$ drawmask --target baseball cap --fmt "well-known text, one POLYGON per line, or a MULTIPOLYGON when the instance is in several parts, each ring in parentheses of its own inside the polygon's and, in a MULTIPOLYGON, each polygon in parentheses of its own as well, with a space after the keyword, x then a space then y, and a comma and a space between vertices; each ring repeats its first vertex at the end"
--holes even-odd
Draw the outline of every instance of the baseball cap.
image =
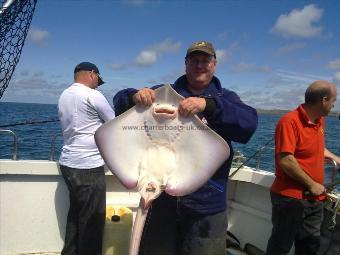
POLYGON ((207 54, 216 58, 216 54, 215 50, 213 46, 210 42, 206 41, 200 41, 194 43, 187 49, 187 53, 185 58, 186 58, 191 54, 194 52, 201 52, 207 54))
POLYGON ((95 64, 88 62, 81 62, 75 67, 74 72, 75 73, 79 72, 80 71, 94 71, 98 76, 98 86, 99 86, 105 83, 100 75, 100 74, 99 70, 95 64))

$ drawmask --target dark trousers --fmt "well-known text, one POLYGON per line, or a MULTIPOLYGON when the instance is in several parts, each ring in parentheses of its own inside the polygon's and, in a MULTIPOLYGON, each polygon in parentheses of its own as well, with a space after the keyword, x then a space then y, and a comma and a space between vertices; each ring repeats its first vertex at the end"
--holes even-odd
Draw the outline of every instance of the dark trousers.
POLYGON ((149 210, 145 225, 140 247, 139 255, 225 255, 226 251, 227 215, 226 211, 210 215, 198 215, 191 212, 184 208, 181 208, 180 201, 175 197, 170 196, 163 192, 160 197, 153 201, 152 206, 149 210))
POLYGON ((101 255, 102 241, 103 232, 105 221, 106 199, 106 191, 104 167, 100 167, 91 169, 76 169, 60 165, 60 169, 69 191, 70 206, 67 219, 65 242, 61 255, 101 255))
POLYGON ((323 203, 320 201, 315 201, 301 200, 284 196, 271 192, 272 210, 272 221, 273 227, 271 236, 268 242, 267 251, 266 255, 287 255, 294 243, 295 245, 295 254, 300 255, 316 255, 320 247, 320 231, 323 214, 323 203))

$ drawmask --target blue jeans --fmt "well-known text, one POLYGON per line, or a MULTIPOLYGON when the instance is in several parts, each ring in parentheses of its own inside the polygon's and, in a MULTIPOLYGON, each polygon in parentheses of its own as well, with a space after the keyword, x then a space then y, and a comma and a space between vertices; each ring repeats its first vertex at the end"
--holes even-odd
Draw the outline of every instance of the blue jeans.
POLYGON ((226 250, 227 216, 227 212, 225 211, 209 215, 202 215, 196 214, 181 206, 180 198, 170 196, 163 192, 160 197, 154 201, 147 217, 141 242, 139 255, 226 255, 226 250))
POLYGON ((61 253, 63 255, 101 255, 103 230, 105 222, 106 200, 106 191, 104 167, 102 166, 97 168, 87 169, 76 169, 60 165, 60 169, 69 191, 70 206, 67 218, 66 233, 64 247, 61 253))
POLYGON ((289 197, 282 196, 276 193, 271 192, 272 210, 272 222, 273 226, 272 233, 267 246, 267 255, 282 255, 287 254, 295 243, 295 254, 300 255, 316 255, 320 247, 320 231, 323 214, 323 202, 319 201, 315 201, 301 200, 289 197))

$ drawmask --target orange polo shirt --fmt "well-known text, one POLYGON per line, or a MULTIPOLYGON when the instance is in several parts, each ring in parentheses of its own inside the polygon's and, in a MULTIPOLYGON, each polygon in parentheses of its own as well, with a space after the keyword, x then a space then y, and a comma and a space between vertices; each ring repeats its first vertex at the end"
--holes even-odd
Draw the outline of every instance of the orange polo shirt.
MULTIPOLYGON (((304 109, 301 104, 297 109, 284 115, 279 121, 276 127, 275 134, 275 159, 276 177, 270 190, 281 195, 301 199, 308 199, 303 196, 303 192, 307 189, 286 174, 281 168, 278 162, 278 154, 282 152, 290 153, 294 156, 301 167, 313 180, 323 185, 324 183, 324 152, 325 148, 324 139, 324 117, 320 118, 316 124, 310 122, 304 109)), ((324 200, 325 194, 311 198, 317 200, 324 200)))

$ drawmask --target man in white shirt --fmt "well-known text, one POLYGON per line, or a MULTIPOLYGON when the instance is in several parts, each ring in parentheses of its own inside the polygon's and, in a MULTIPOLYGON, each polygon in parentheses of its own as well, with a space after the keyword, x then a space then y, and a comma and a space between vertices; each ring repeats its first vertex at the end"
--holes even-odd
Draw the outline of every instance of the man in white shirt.
POLYGON ((103 123, 114 118, 114 112, 106 99, 96 88, 104 83, 101 77, 97 66, 89 62, 82 62, 75 67, 74 74, 74 83, 61 94, 58 104, 58 112, 62 128, 64 143, 59 161, 60 169, 69 190, 70 204, 67 220, 65 240, 64 248, 61 253, 63 255, 101 255, 102 238, 105 219, 106 193, 104 166, 104 162, 99 152, 94 140, 94 134, 98 127, 103 123))

